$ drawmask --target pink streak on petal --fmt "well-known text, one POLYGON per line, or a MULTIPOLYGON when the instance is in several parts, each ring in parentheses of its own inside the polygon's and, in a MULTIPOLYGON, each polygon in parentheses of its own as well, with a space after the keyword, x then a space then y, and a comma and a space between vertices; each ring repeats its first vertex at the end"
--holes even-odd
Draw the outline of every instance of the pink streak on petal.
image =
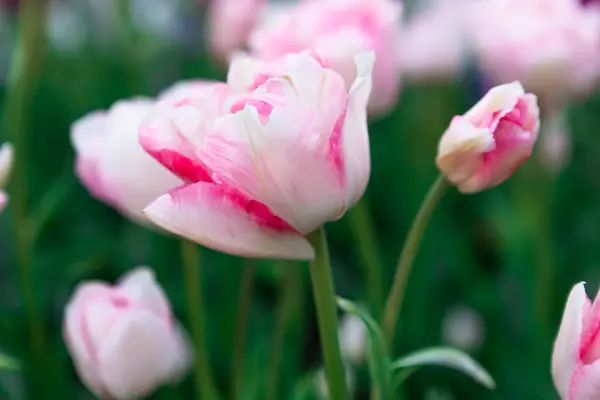
POLYGON ((315 256, 311 245, 287 223, 276 216, 264 205, 247 197, 236 189, 228 186, 201 182, 178 188, 159 198, 145 209, 145 213, 150 220, 165 229, 216 250, 247 257, 286 258, 293 259, 309 259, 315 256))

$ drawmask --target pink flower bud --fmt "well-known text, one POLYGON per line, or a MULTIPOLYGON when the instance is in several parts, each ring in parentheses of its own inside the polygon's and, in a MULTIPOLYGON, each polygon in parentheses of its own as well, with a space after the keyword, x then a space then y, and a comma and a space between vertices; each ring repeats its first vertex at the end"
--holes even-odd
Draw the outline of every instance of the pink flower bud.
MULTIPOLYGON (((374 59, 372 52, 356 56, 357 79, 348 91, 339 73, 324 66, 308 53, 286 55, 279 75, 265 77, 253 92, 231 98, 229 86, 218 83, 206 84, 202 90, 156 113, 143 124, 140 133, 140 142, 152 156, 188 183, 160 197, 145 209, 146 216, 162 228, 217 250, 248 257, 268 257, 298 259, 311 259, 315 252, 304 236, 328 221, 340 218, 364 193, 370 173, 370 161, 366 114, 366 108, 371 86, 371 72, 374 59)), ((244 70, 232 65, 232 70, 244 70)))
POLYGON ((597 296, 592 305, 585 292, 584 283, 578 283, 570 293, 565 308, 562 320, 555 343, 552 358, 552 375, 556 387, 562 400, 594 400, 600 397, 600 303, 597 296))
POLYGON ((141 267, 125 275, 117 285, 113 286, 100 282, 87 282, 79 285, 65 308, 64 325, 64 337, 77 371, 84 384, 99 397, 107 396, 118 400, 135 399, 149 395, 161 383, 179 378, 190 366, 189 348, 183 332, 174 320, 167 298, 156 282, 151 270, 141 267))
POLYGON ((401 73, 397 55, 402 6, 400 1, 390 0, 302 0, 296 6, 275 14, 252 34, 249 43, 252 55, 270 61, 288 54, 308 49, 316 52, 326 64, 342 75, 349 90, 358 73, 354 63, 354 55, 367 51, 375 51, 376 59, 373 71, 373 88, 369 103, 369 111, 372 115, 385 113, 395 106, 399 94, 401 73))
POLYGON ((539 131, 539 110, 536 96, 525 92, 520 83, 514 82, 493 88, 474 106, 462 116, 455 116, 439 142, 436 164, 448 180, 454 184, 464 193, 475 193, 498 185, 504 181, 530 156, 539 131))
POLYGON ((83 184, 94 197, 114 207, 128 217, 141 224, 149 224, 142 212, 143 208, 162 193, 181 184, 181 181, 153 159, 143 150, 138 141, 138 130, 142 121, 155 107, 154 100, 143 98, 136 98, 117 102, 107 111, 95 111, 76 121, 71 128, 71 139, 77 155, 76 172, 83 184))

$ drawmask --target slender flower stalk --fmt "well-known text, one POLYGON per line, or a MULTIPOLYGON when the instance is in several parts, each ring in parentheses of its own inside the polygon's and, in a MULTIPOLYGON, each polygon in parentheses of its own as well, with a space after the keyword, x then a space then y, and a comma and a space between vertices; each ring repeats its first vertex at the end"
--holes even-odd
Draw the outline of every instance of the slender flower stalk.
POLYGON ((400 256, 392 287, 387 299, 384 311, 383 324, 384 335, 388 344, 391 348, 393 341, 398 318, 400 313, 405 291, 406 285, 425 230, 436 207, 446 190, 448 183, 444 175, 440 174, 429 190, 423 201, 410 229, 400 256))
POLYGON ((382 259, 373 222, 370 214, 368 204, 364 196, 348 213, 350 221, 360 257, 362 262, 367 289, 367 295, 373 316, 378 320, 382 312, 383 300, 382 296, 383 290, 382 277, 381 273, 382 259))
POLYGON ((32 244, 29 232, 29 212, 27 188, 27 150, 28 118, 27 114, 42 64, 45 44, 45 23, 47 8, 47 0, 24 0, 20 2, 19 17, 18 43, 14 48, 3 115, 5 131, 10 135, 14 148, 14 164, 12 181, 9 190, 11 194, 12 226, 15 243, 17 274, 20 280, 21 293, 27 315, 29 327, 29 342, 34 353, 41 361, 46 357, 43 319, 36 302, 32 273, 32 244))
POLYGON ((199 261, 199 247, 195 243, 185 240, 181 240, 181 252, 185 285, 188 317, 195 353, 195 362, 194 373, 195 371, 196 398, 204 400, 214 400, 218 398, 214 384, 204 335, 205 329, 204 319, 205 317, 201 279, 201 265, 199 261))
POLYGON ((252 300, 255 274, 256 267, 255 262, 251 260, 247 260, 244 267, 242 276, 235 323, 233 350, 231 365, 230 390, 230 399, 234 400, 238 398, 243 380, 244 355, 252 300))
POLYGON ((326 238, 324 228, 322 227, 316 231, 310 234, 308 238, 315 250, 315 259, 310 262, 310 270, 314 299, 316 307, 320 338, 324 358, 325 372, 332 400, 349 400, 348 390, 345 380, 345 371, 341 354, 338 333, 338 322, 336 306, 335 292, 326 238))

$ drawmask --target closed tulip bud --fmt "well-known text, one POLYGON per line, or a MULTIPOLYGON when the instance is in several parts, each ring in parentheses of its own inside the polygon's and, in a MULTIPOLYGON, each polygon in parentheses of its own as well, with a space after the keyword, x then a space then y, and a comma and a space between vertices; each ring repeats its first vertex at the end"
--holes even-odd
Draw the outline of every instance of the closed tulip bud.
POLYGON ((340 74, 345 80, 347 88, 351 87, 357 76, 358 71, 354 62, 355 55, 367 51, 373 51, 376 56, 373 72, 372 94, 368 106, 370 115, 385 114, 396 105, 400 89, 400 67, 397 55, 399 37, 398 32, 402 15, 402 2, 394 0, 303 0, 283 12, 275 13, 253 32, 250 38, 249 45, 252 55, 270 62, 287 54, 309 49, 319 54, 325 63, 340 74))
POLYGON ((600 303, 598 295, 593 303, 588 299, 585 290, 584 283, 579 283, 571 291, 566 303, 561 324, 555 342, 552 357, 551 369, 554 383, 562 400, 597 400, 600 396, 600 303))
POLYGON ((542 125, 543 134, 540 139, 540 149, 539 154, 541 163, 550 174, 558 174, 569 162, 571 155, 571 134, 565 115, 561 112, 553 112, 544 118, 542 125))
POLYGON ((536 96, 525 92, 520 83, 514 82, 493 88, 474 106, 462 116, 455 116, 439 142, 436 163, 441 172, 464 193, 474 193, 496 186, 504 181, 530 156, 539 132, 539 110, 536 96))
POLYGON ((340 320, 339 337, 341 350, 344 357, 349 363, 356 365, 361 364, 365 359, 366 351, 368 344, 368 333, 365 325, 361 318, 353 314, 347 314, 340 320))
POLYGON ((166 296, 155 280, 152 272, 146 268, 138 268, 128 274, 115 286, 99 282, 86 282, 79 285, 66 307, 64 319, 64 338, 78 374, 85 385, 98 397, 120 400, 137 399, 148 395, 161 383, 177 379, 188 369, 190 362, 189 348, 183 332, 174 319, 166 296))
POLYGON ((350 90, 346 89, 343 78, 307 53, 286 55, 282 74, 265 79, 254 91, 235 98, 228 98, 228 87, 222 83, 207 84, 203 90, 156 113, 144 123, 140 131, 140 141, 148 152, 188 183, 160 197, 145 209, 146 216, 162 228, 214 249, 241 256, 307 259, 314 257, 314 250, 304 237, 328 221, 340 218, 364 193, 370 173, 370 161, 366 114, 366 106, 370 91, 373 53, 357 55, 357 78, 350 90))
POLYGON ((143 225, 149 224, 142 212, 145 206, 161 194, 181 184, 180 180, 158 163, 143 150, 138 141, 138 130, 142 121, 155 107, 155 101, 147 98, 136 98, 115 103, 108 111, 95 111, 76 121, 71 127, 71 139, 77 155, 76 164, 76 173, 83 184, 94 197, 114 207, 126 216, 143 225))
POLYGON ((5 208, 9 198, 6 192, 2 190, 6 185, 8 181, 12 169, 13 161, 13 146, 9 143, 4 143, 0 148, 0 212, 5 208))

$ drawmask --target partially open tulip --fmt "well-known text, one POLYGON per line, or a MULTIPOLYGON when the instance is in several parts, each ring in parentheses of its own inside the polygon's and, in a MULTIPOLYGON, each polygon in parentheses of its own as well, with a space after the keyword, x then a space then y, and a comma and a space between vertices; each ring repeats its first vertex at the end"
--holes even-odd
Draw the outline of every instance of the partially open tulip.
POLYGON ((585 291, 584 283, 579 283, 572 289, 566 304, 562 320, 555 343, 552 358, 552 375, 556 387, 562 400, 595 400, 600 398, 600 302, 597 296, 593 303, 588 298, 585 291))
POLYGON ((596 7, 585 7, 575 0, 489 0, 478 2, 471 12, 470 35, 474 44, 475 55, 479 65, 487 77, 495 84, 507 83, 516 80, 521 81, 527 90, 539 96, 545 102, 559 102, 576 95, 588 94, 593 91, 600 77, 600 13, 596 7))
POLYGON ((177 379, 188 369, 190 362, 189 348, 183 332, 174 319, 165 293, 158 285, 151 270, 141 267, 125 275, 117 285, 113 286, 98 281, 86 282, 79 285, 66 307, 64 319, 64 337, 78 374, 85 385, 98 397, 120 400, 137 399, 148 395, 161 383, 177 379))
POLYGON ((138 141, 138 130, 142 121, 155 107, 155 101, 147 98, 134 98, 129 100, 116 102, 108 111, 95 111, 76 121, 71 127, 71 139, 77 154, 76 173, 92 196, 114 207, 128 217, 141 224, 149 224, 142 212, 145 206, 161 194, 181 184, 180 180, 158 163, 143 150, 138 141))
POLYGON ((218 57, 224 60, 228 59, 231 53, 244 47, 249 37, 252 30, 259 19, 267 4, 267 0, 212 0, 209 4, 209 21, 210 31, 209 38, 212 52, 218 57))
POLYGON ((530 156, 539 131, 539 110, 536 96, 525 92, 520 83, 514 82, 493 88, 474 106, 463 115, 454 117, 439 143, 436 164, 448 180, 457 186, 462 193, 472 193, 496 186, 504 181, 530 156))
POLYGON ((250 39, 250 48, 254 56, 270 61, 277 59, 286 54, 309 49, 318 53, 325 63, 342 75, 348 89, 358 76, 353 57, 359 52, 375 51, 376 59, 373 71, 373 89, 369 104, 369 111, 372 115, 386 113, 396 104, 400 86, 400 68, 397 53, 402 6, 399 1, 389 0, 301 0, 297 6, 276 14, 253 33, 250 39))
POLYGON ((356 56, 357 79, 348 92, 341 76, 306 53, 286 55, 284 73, 265 79, 254 91, 232 99, 227 97, 228 86, 216 83, 206 86, 204 91, 179 102, 169 109, 157 113, 143 124, 140 133, 140 143, 159 161, 188 183, 163 195, 145 209, 146 216, 162 228, 214 249, 242 256, 308 259, 314 257, 314 250, 304 236, 328 221, 337 219, 361 197, 367 185, 370 171, 370 162, 366 114, 366 106, 370 91, 373 53, 366 53, 356 56), (225 112, 214 119, 220 108, 225 112))
POLYGON ((5 208, 9 198, 6 192, 2 190, 6 185, 11 173, 13 162, 13 146, 9 143, 4 143, 0 148, 0 212, 5 208))

